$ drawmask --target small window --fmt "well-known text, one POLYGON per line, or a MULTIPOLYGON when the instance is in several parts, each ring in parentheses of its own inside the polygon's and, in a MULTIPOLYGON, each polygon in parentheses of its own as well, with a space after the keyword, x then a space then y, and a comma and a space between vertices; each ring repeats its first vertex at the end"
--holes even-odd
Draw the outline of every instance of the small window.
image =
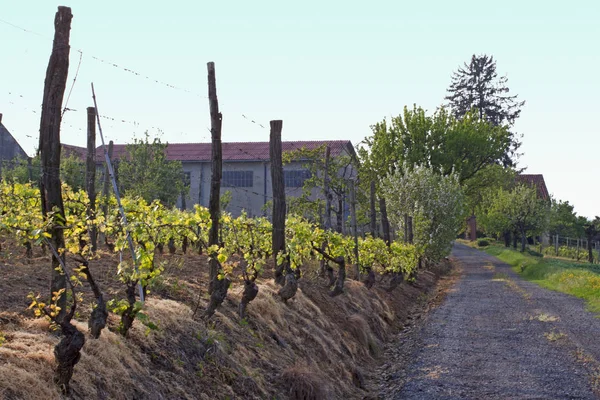
POLYGON ((223 171, 222 182, 222 187, 253 187, 253 171, 223 171))
POLYGON ((305 181, 311 177, 310 171, 306 170, 284 170, 284 181, 285 187, 302 187, 305 181))

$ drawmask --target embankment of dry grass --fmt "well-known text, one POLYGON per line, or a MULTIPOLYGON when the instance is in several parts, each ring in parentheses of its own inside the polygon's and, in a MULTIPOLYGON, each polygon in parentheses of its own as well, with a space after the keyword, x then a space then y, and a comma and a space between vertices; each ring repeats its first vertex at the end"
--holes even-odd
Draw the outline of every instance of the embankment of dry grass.
MULTIPOLYGON (((105 328, 97 341, 87 335, 80 362, 76 365, 72 383, 74 398, 89 399, 323 399, 360 399, 368 395, 363 385, 378 363, 382 346, 403 323, 413 304, 434 286, 437 278, 449 268, 447 263, 431 271, 422 271, 414 285, 403 284, 391 292, 384 291, 384 282, 369 290, 356 281, 347 280, 344 294, 331 299, 324 281, 309 273, 303 278, 297 295, 285 305, 275 296, 278 289, 268 278, 259 281, 260 295, 248 306, 248 320, 241 320, 236 313, 243 286, 234 284, 226 301, 213 318, 206 321, 192 315, 198 295, 206 292, 206 259, 201 256, 164 255, 168 265, 163 280, 157 284, 146 304, 145 311, 159 329, 148 333, 144 325, 136 322, 127 339, 105 328)), ((12 284, 0 297, 0 345, 0 399, 59 399, 59 394, 51 381, 54 363, 53 348, 60 338, 49 331, 47 323, 32 316, 26 309, 26 293, 47 290, 45 278, 34 278, 38 272, 49 268, 45 259, 41 257, 29 262, 11 262, 3 266, 2 282, 12 284)), ((119 295, 122 290, 112 273, 117 261, 107 256, 92 266, 108 298, 119 295)), ((79 330, 87 331, 86 319, 92 299, 86 291, 86 299, 76 323, 79 330)), ((117 326, 118 318, 111 315, 108 325, 117 326)), ((200 295, 200 309, 206 304, 206 296, 200 295)))

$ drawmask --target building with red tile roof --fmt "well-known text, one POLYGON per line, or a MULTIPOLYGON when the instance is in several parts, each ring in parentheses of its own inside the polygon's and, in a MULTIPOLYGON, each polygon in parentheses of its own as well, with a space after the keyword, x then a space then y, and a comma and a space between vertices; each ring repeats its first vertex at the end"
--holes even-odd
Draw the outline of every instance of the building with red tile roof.
MULTIPOLYGON (((251 216, 264 215, 265 206, 272 198, 272 191, 269 148, 269 142, 222 142, 223 166, 222 192, 231 191, 232 198, 227 210, 235 215, 244 210, 251 216)), ((168 143, 166 150, 167 159, 182 162, 186 182, 190 186, 185 201, 186 208, 190 208, 195 204, 208 206, 211 172, 211 143, 168 143)), ((329 146, 332 158, 344 155, 356 158, 356 153, 350 141, 344 140, 334 140, 330 141, 282 141, 283 153, 301 149, 314 150, 329 146)), ((284 178, 286 186, 286 196, 296 197, 302 194, 303 183, 310 175, 303 161, 298 160, 284 165, 284 178)), ((113 144, 113 160, 127 158, 127 144, 113 144)), ((85 160, 86 148, 68 145, 63 145, 63 154, 78 154, 85 160)), ((96 150, 96 162, 100 169, 104 163, 104 149, 100 145, 96 150)), ((350 176, 356 173, 352 170, 344 172, 350 176)), ((183 204, 179 199, 178 206, 183 204)))
POLYGON ((516 176, 517 183, 524 184, 531 186, 535 186, 537 190, 538 197, 546 200, 550 200, 550 196, 547 188, 542 174, 521 174, 516 176))

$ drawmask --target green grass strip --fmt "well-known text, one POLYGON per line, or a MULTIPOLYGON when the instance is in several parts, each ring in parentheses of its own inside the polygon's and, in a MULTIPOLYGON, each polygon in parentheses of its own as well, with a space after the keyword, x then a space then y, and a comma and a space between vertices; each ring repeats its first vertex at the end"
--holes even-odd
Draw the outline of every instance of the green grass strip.
POLYGON ((481 249, 513 267, 513 270, 520 274, 524 279, 531 281, 545 288, 569 294, 586 300, 589 310, 596 313, 600 313, 600 265, 573 262, 549 257, 539 257, 513 250, 499 245, 494 244, 481 249))

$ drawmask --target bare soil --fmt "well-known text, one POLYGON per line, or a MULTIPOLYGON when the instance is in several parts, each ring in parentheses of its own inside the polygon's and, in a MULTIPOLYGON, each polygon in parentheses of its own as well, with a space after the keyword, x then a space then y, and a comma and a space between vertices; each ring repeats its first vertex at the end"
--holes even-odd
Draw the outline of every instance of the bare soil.
POLYGON ((378 397, 385 399, 598 399, 600 376, 600 320, 586 309, 582 300, 560 293, 547 290, 519 278, 508 265, 487 254, 457 243, 452 254, 462 271, 457 283, 450 289, 444 302, 425 317, 410 325, 387 347, 386 360, 378 370, 378 397))

